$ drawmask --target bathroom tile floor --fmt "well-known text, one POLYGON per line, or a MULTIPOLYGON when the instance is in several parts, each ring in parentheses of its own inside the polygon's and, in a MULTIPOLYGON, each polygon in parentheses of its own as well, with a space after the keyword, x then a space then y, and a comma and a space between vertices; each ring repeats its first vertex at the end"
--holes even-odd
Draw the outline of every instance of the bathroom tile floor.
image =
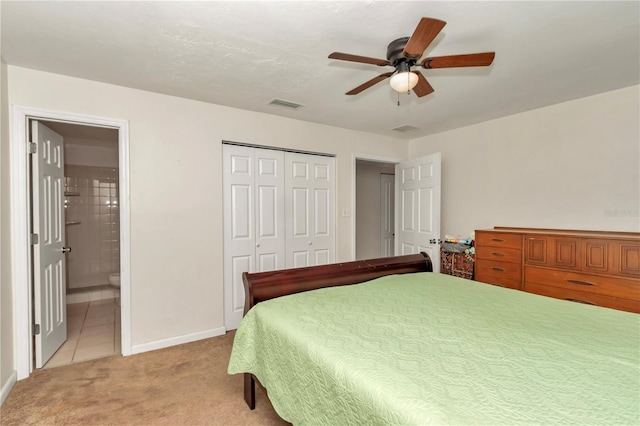
POLYGON ((121 353, 121 339, 120 306, 116 303, 116 299, 106 299, 90 302, 67 304, 67 340, 45 365, 43 368, 49 368, 113 355, 121 353))

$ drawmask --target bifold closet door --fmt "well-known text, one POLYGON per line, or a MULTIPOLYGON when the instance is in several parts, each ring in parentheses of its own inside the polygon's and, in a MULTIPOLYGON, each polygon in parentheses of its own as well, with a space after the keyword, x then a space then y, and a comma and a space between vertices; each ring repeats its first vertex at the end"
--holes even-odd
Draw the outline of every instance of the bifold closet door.
POLYGON ((334 185, 334 157, 294 153, 285 153, 286 192, 285 196, 286 240, 286 267, 299 267, 319 265, 334 262, 335 252, 334 185))
POLYGON ((235 330, 242 319, 245 299, 242 278, 242 272, 260 272, 285 268, 284 185, 284 152, 224 144, 223 149, 224 246, 224 256, 225 328, 235 330))

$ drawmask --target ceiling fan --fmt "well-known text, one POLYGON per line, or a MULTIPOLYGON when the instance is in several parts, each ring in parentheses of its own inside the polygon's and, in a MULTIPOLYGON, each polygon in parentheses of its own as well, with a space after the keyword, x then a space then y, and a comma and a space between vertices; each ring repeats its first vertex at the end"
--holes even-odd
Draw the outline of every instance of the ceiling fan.
POLYGON ((496 52, 490 52, 434 57, 428 57, 420 61, 425 50, 445 26, 446 22, 432 18, 422 17, 419 23, 411 37, 405 37, 394 40, 388 46, 386 60, 336 52, 330 54, 328 58, 384 66, 393 66, 395 71, 384 73, 347 92, 346 95, 355 95, 376 84, 390 77, 390 84, 393 89, 399 92, 407 92, 412 89, 419 98, 425 96, 435 91, 420 71, 412 71, 410 67, 419 66, 428 69, 462 67, 489 66, 494 58, 496 52))

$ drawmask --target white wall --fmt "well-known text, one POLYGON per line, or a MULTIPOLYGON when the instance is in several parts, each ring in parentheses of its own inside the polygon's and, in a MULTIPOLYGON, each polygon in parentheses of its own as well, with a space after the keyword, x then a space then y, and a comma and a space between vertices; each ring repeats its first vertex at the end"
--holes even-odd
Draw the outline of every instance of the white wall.
POLYGON ((2 321, 0 325, 0 387, 2 387, 2 397, 5 398, 15 378, 14 373, 15 366, 13 353, 14 349, 13 332, 12 285, 11 265, 12 257, 11 253, 10 192, 10 155, 9 151, 10 141, 9 135, 7 70, 7 66, 3 59, 0 62, 0 193, 0 317, 2 321))
MULTIPOLYGON (((397 158, 406 158, 408 145, 406 141, 168 96, 17 67, 9 66, 9 103, 23 106, 129 120, 131 175, 131 264, 132 342, 133 346, 193 333, 204 332, 223 326, 223 234, 221 141, 225 140, 336 154, 337 192, 336 211, 351 207, 352 157, 355 152, 397 158)), ((337 261, 350 260, 352 231, 350 217, 337 216, 337 261)))
POLYGON ((410 157, 442 152, 442 234, 467 235, 475 229, 497 226, 510 226, 629 231, 640 231, 640 127, 639 86, 634 86, 486 122, 410 141, 410 157))
POLYGON ((395 174, 395 167, 393 164, 364 161, 358 160, 356 164, 356 256, 357 260, 381 257, 381 173, 391 174, 395 174))

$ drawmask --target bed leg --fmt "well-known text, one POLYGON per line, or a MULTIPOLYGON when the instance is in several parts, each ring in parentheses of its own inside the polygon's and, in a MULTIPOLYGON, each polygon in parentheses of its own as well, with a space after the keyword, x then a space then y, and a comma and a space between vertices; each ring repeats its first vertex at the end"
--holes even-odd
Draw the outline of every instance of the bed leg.
POLYGON ((255 410, 255 380, 252 374, 244 373, 244 397, 245 401, 251 410, 255 410))

